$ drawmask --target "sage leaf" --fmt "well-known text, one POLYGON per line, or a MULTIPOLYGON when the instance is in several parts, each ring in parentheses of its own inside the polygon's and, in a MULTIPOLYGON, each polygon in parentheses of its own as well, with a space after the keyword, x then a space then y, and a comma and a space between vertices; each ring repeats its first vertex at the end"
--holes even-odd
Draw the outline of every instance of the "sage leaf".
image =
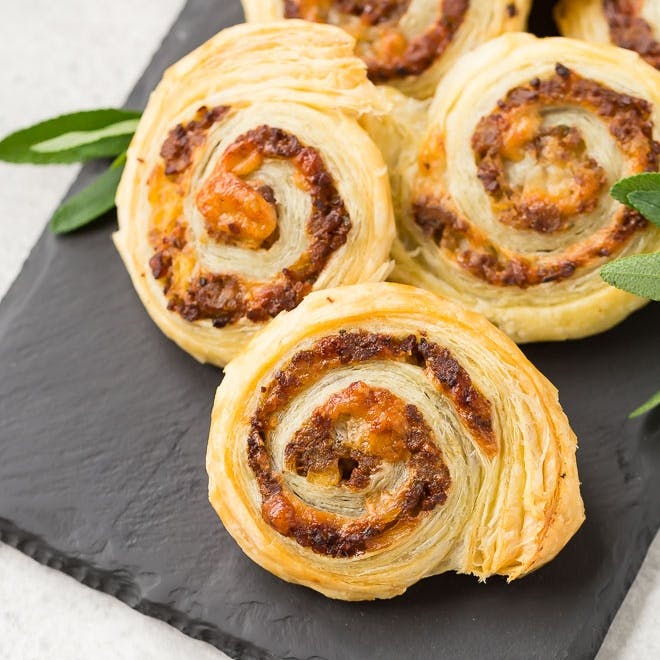
POLYGON ((647 172, 622 179, 615 184, 611 189, 610 194, 618 201, 624 204, 629 204, 628 198, 629 194, 638 191, 660 191, 660 173, 656 172, 647 172))
POLYGON ((131 139, 133 130, 123 122, 136 121, 141 116, 139 111, 117 109, 98 109, 68 114, 47 120, 10 134, 0 141, 0 160, 17 163, 49 164, 78 162, 98 158, 114 156, 126 150, 131 139), (91 141, 85 138, 82 134, 91 134, 91 141), (58 150, 53 150, 61 140, 58 150))
POLYGON ((67 233, 86 225, 98 218, 115 206, 115 196, 118 184, 120 180, 127 154, 123 153, 117 157, 108 170, 103 173, 88 186, 68 199, 56 210, 50 222, 50 228, 54 233, 59 234, 67 233))
POLYGON ((655 191, 641 190, 637 190, 628 194, 628 203, 643 215, 648 220, 656 225, 660 225, 660 190, 655 191))
POLYGON ((660 405, 660 390, 649 399, 643 404, 632 412, 630 413, 629 418, 635 418, 640 416, 644 414, 654 408, 660 405))
POLYGON ((600 271, 601 277, 609 284, 638 296, 656 301, 660 300, 660 252, 649 254, 641 254, 620 258, 604 265, 600 271))
POLYGON ((104 128, 93 131, 74 131, 60 135, 54 138, 32 145, 31 149, 40 153, 52 153, 70 150, 82 146, 98 142, 105 138, 121 136, 131 136, 135 131, 138 125, 139 119, 131 119, 115 123, 104 128))

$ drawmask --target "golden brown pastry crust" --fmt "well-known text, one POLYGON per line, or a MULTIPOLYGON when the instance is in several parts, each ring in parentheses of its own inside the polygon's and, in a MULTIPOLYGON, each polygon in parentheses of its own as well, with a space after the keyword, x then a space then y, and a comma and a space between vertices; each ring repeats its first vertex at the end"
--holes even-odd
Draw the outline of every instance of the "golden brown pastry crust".
POLYGON ((368 66, 370 78, 375 82, 391 85, 416 98, 426 98, 432 95, 438 82, 450 69, 460 56, 484 42, 505 32, 524 30, 531 5, 531 0, 491 0, 487 2, 471 0, 341 0, 242 0, 247 20, 251 22, 261 22, 286 18, 296 18, 334 24, 344 29, 356 38, 356 52, 368 66))
POLYGON ((389 252, 395 231, 387 171, 380 152, 358 122, 360 115, 383 113, 388 106, 367 79, 362 61, 352 55, 354 41, 340 29, 299 20, 267 24, 235 26, 222 32, 170 68, 150 99, 131 145, 117 196, 119 230, 113 238, 147 311, 167 336, 196 358, 222 366, 238 352, 254 332, 281 311, 295 307, 309 291, 342 284, 382 280, 390 269, 389 252))
POLYGON ((283 579, 306 585, 334 598, 356 600, 393 597, 423 577, 451 570, 484 578, 498 573, 514 580, 553 559, 584 520, 575 457, 576 439, 558 402, 556 391, 508 338, 479 315, 431 293, 403 285, 382 283, 349 286, 310 294, 296 309, 276 317, 227 368, 214 403, 207 456, 210 500, 228 530, 251 559, 283 579))
POLYGON ((578 338, 608 329, 647 302, 603 283, 599 275, 600 266, 609 260, 632 253, 651 252, 660 248, 660 230, 610 197, 609 188, 620 178, 644 171, 657 171, 660 152, 660 75, 631 51, 560 38, 538 39, 525 33, 501 36, 464 57, 440 85, 429 109, 412 101, 398 103, 392 90, 386 95, 397 110, 384 122, 364 121, 390 164, 400 235, 393 252, 397 264, 391 278, 449 296, 482 313, 518 342, 578 338))
POLYGON ((660 4, 655 0, 560 0, 555 7, 555 19, 563 35, 596 43, 608 43, 635 51, 656 69, 660 69, 660 4))

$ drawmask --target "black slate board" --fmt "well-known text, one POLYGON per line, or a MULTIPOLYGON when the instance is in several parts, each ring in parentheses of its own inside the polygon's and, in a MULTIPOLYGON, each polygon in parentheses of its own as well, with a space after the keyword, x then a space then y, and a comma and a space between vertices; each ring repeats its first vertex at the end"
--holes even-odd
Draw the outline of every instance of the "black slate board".
MULTIPOLYGON (((612 331, 584 341, 528 346, 526 353, 554 382, 581 443, 578 458, 588 521, 555 561, 524 580, 508 585, 498 578, 481 585, 471 577, 448 574, 424 580, 396 599, 368 604, 335 602, 307 589, 282 582, 250 562, 225 532, 207 502, 204 462, 210 407, 222 371, 196 363, 160 334, 140 305, 110 239, 114 218, 65 239, 44 233, 0 309, 0 538, 34 557, 214 645, 237 658, 327 658, 331 660, 381 658, 593 658, 660 522, 660 410, 638 421, 627 421, 626 413, 657 388, 660 376, 657 354, 660 305, 649 306, 612 331)), ((221 28, 242 18, 237 1, 190 0, 127 103, 142 106, 165 67, 221 28)), ((549 3, 537 2, 531 27, 538 33, 550 33, 549 3)), ((74 189, 90 179, 93 170, 86 168, 74 189)))

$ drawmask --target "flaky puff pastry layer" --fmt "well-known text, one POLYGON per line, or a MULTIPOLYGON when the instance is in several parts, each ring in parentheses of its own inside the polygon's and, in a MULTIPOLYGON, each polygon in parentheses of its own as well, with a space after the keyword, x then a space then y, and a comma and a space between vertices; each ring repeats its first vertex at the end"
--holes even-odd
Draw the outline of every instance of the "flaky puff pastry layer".
POLYGON ((554 14, 561 33, 565 36, 603 44, 611 44, 634 50, 648 62, 660 70, 660 4, 655 0, 561 0, 555 5, 554 14))
POLYGON ((450 570, 485 578, 498 573, 515 580, 553 559, 584 521, 575 456, 576 439, 559 404, 556 390, 533 366, 510 339, 481 316, 429 292, 399 284, 381 283, 348 286, 310 294, 297 309, 281 315, 251 341, 246 350, 227 366, 214 403, 207 456, 210 501, 230 533, 250 558, 284 580, 309 586, 332 598, 357 600, 393 597, 424 577, 450 570))
POLYGON ((392 250, 397 264, 391 278, 448 296, 487 316, 517 342, 569 339, 592 335, 613 326, 647 302, 608 285, 598 276, 601 265, 615 258, 635 253, 652 252, 660 248, 660 230, 609 196, 609 188, 620 178, 646 171, 657 171, 660 151, 660 74, 631 51, 562 38, 538 39, 528 34, 508 34, 486 44, 462 58, 442 82, 429 106, 388 90, 385 95, 396 110, 378 124, 367 117, 364 122, 390 165, 399 239, 392 250))
POLYGON ((334 24, 346 30, 356 38, 356 52, 368 65, 370 78, 375 82, 391 85, 416 98, 427 98, 432 96, 439 81, 451 68, 460 56, 488 40, 506 32, 524 30, 531 5, 531 0, 493 0, 486 2, 475 0, 394 0, 358 3, 339 0, 241 0, 248 22, 262 22, 287 18, 298 18, 334 24))
POLYGON ((354 40, 338 28, 301 21, 284 21, 266 24, 236 26, 223 31, 168 69, 150 98, 128 152, 128 158, 116 198, 119 228, 113 238, 144 306, 162 331, 195 358, 222 366, 244 346, 251 336, 282 309, 291 309, 312 289, 384 279, 390 268, 389 253, 395 231, 387 171, 380 152, 358 122, 360 116, 385 113, 387 104, 366 77, 365 65, 353 55, 354 40))

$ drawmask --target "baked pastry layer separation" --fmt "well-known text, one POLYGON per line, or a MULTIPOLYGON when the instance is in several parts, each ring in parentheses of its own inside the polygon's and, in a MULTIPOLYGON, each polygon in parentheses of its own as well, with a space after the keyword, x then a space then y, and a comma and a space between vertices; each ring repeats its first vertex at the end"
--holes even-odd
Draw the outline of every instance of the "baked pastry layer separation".
POLYGON ((228 367, 215 399, 207 456, 210 501, 227 529, 251 559, 281 578, 310 587, 336 599, 357 600, 393 597, 423 577, 451 570, 486 578, 497 573, 513 580, 550 561, 572 536, 584 519, 575 458, 576 439, 559 404, 556 390, 533 366, 510 339, 481 316, 429 292, 399 284, 381 283, 349 286, 310 294, 295 310, 276 317, 228 367))
POLYGON ((393 249, 397 265, 392 278, 449 296, 482 313, 518 342, 578 338, 608 329, 647 302, 603 283, 598 273, 602 264, 623 255, 656 251, 660 248, 660 231, 635 211, 610 198, 609 189, 618 179, 638 173, 658 170, 660 150, 660 74, 631 51, 562 38, 539 39, 527 34, 509 34, 492 41, 464 57, 439 86, 427 116, 408 104, 386 121, 390 128, 372 130, 391 163, 400 238, 393 249), (417 138, 400 123, 423 126, 417 138))
POLYGON ((531 5, 531 0, 491 0, 487 2, 479 0, 242 0, 247 20, 253 22, 295 18, 337 25, 356 38, 356 52, 367 64, 371 80, 397 87, 405 93, 418 98, 426 98, 432 95, 438 82, 462 54, 471 50, 480 44, 505 32, 524 30, 531 5))
POLYGON ((660 3, 655 0, 561 0, 555 7, 555 19, 563 35, 597 43, 610 43, 636 52, 656 69, 660 69, 660 3))
POLYGON ((199 360, 225 365, 262 325, 283 310, 293 309, 312 289, 383 279, 390 268, 389 253, 395 230, 387 171, 380 152, 357 122, 360 115, 384 113, 387 106, 367 78, 363 63, 353 55, 354 40, 341 29, 302 21, 282 21, 278 23, 238 26, 225 30, 170 68, 151 96, 129 150, 127 163, 117 194, 119 230, 113 238, 145 307, 164 333, 199 360))

